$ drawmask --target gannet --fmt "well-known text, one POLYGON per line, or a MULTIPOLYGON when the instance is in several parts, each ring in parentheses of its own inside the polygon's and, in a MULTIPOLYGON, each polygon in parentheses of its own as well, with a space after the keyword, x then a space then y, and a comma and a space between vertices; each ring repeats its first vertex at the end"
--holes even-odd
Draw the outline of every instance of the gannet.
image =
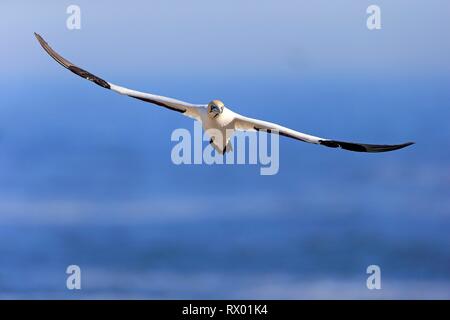
POLYGON ((273 123, 243 116, 227 108, 221 100, 213 100, 207 104, 192 104, 171 98, 129 89, 109 82, 79 67, 65 59, 52 49, 39 34, 35 33, 36 38, 45 51, 55 60, 64 67, 77 75, 90 81, 106 89, 109 89, 118 93, 172 110, 194 119, 200 121, 205 131, 210 137, 210 142, 217 151, 222 154, 232 150, 230 139, 235 131, 265 131, 305 142, 324 146, 332 148, 339 148, 350 151, 375 153, 391 151, 401 149, 414 144, 414 142, 409 142, 401 144, 389 145, 366 144, 327 139, 307 134, 273 123))

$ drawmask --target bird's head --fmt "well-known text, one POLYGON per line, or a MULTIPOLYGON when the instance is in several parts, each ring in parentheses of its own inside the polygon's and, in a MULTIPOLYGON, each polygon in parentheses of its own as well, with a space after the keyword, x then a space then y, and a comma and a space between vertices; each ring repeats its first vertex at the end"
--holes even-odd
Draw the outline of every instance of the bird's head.
POLYGON ((212 100, 208 105, 208 114, 211 118, 215 118, 220 115, 223 111, 224 109, 224 105, 222 101, 218 100, 212 100))

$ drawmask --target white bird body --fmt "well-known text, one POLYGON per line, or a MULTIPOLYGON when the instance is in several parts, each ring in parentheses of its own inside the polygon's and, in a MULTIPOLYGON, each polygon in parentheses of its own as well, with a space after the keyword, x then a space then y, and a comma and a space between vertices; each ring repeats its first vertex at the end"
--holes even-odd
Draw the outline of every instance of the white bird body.
POLYGON ((272 133, 277 133, 284 136, 305 142, 322 145, 334 148, 341 148, 347 150, 361 152, 383 152, 401 149, 414 143, 410 142, 396 145, 380 145, 346 142, 322 138, 307 134, 284 127, 274 123, 246 117, 234 112, 226 107, 220 100, 214 100, 207 104, 193 104, 167 97, 137 91, 113 84, 102 79, 85 70, 78 67, 67 60, 54 51, 44 40, 41 36, 35 33, 36 38, 47 53, 60 64, 74 73, 102 87, 133 98, 161 106, 171 110, 179 112, 189 117, 201 122, 204 129, 211 139, 210 142, 218 152, 223 153, 231 150, 230 138, 235 131, 257 131, 262 130, 272 133))
POLYGON ((213 118, 209 116, 207 108, 203 108, 200 113, 200 120, 202 123, 203 128, 208 136, 211 138, 211 143, 219 152, 228 151, 232 150, 231 146, 229 142, 232 136, 233 131, 235 130, 234 125, 235 113, 228 108, 224 107, 222 113, 217 116, 218 117, 213 118))

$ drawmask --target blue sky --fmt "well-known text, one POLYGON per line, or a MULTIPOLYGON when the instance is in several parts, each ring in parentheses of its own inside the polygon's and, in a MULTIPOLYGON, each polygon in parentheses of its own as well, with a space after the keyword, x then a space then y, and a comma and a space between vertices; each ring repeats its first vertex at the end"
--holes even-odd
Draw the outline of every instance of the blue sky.
MULTIPOLYGON (((376 1, 382 11, 382 31, 370 32, 366 27, 366 9, 371 1, 250 1, 131 1, 111 3, 107 1, 76 1, 82 11, 82 30, 70 31, 65 28, 67 6, 74 3, 70 1, 42 1, 39 5, 16 1, 2 1, 2 11, 11 13, 2 18, 0 35, 7 40, 8 46, 1 53, 1 68, 9 73, 28 72, 20 58, 37 46, 29 39, 34 31, 41 33, 55 46, 80 63, 94 66, 108 76, 124 72, 142 74, 143 70, 164 71, 173 76, 194 72, 201 75, 217 72, 221 74, 242 76, 247 74, 270 75, 284 73, 299 76, 303 74, 350 74, 354 73, 389 74, 432 72, 449 72, 449 43, 444 40, 450 23, 447 18, 449 4, 445 1, 376 1)), ((26 63, 43 63, 44 57, 36 55, 27 55, 26 63)), ((38 67, 47 73, 52 71, 44 66, 38 67)))

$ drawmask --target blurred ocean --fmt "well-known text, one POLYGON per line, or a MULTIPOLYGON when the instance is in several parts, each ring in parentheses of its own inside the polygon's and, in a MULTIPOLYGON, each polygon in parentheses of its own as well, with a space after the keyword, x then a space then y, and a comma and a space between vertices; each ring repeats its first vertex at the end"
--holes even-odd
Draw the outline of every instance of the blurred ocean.
POLYGON ((445 38, 449 23, 441 2, 432 1, 415 4, 380 1, 385 17, 383 31, 370 34, 365 27, 365 4, 349 0, 345 6, 286 1, 281 6, 264 0, 259 7, 234 1, 224 3, 163 1, 124 3, 111 7, 82 0, 83 26, 79 32, 65 30, 66 2, 46 2, 31 12, 22 2, 2 2, 0 9, 17 14, 7 15, 0 23, 0 35, 9 43, 0 53, 0 238, 0 299, 87 298, 271 298, 275 299, 320 298, 450 298, 450 104, 449 47, 445 38), (177 128, 193 129, 191 120, 169 111, 106 91, 65 71, 41 51, 32 32, 39 31, 54 48, 70 60, 114 83, 201 104, 217 97, 235 111, 253 117, 266 119, 304 132, 335 139, 372 143, 400 143, 413 140, 417 145, 387 154, 360 154, 311 145, 280 137, 280 172, 274 176, 259 176, 259 166, 174 166, 170 159, 172 131, 177 128), (66 267, 74 263, 82 267, 82 291, 66 290, 66 267), (382 290, 366 289, 366 267, 373 264, 381 266, 382 290), (421 14, 420 26, 410 22, 421 14))
MULTIPOLYGON (((19 98, 14 90, 10 94, 12 103, 2 118, 0 189, 0 297, 8 298, 450 298, 450 204, 448 194, 450 184, 448 128, 445 123, 449 115, 447 86, 449 82, 387 86, 375 83, 359 85, 350 81, 335 84, 335 95, 324 94, 321 88, 292 82, 282 85, 288 98, 298 102, 295 106, 269 106, 256 94, 234 87, 236 95, 259 106, 258 114, 327 136, 373 142, 396 143, 411 139, 418 143, 411 148, 387 154, 358 154, 304 144, 288 139, 280 139, 280 173, 274 176, 260 176, 257 166, 175 166, 170 162, 171 131, 179 125, 192 130, 192 123, 176 114, 112 94, 75 78, 71 80, 74 102, 58 94, 56 98, 38 94, 19 98), (75 263, 82 268, 82 291, 73 293, 65 288, 65 267, 75 263), (372 264, 380 265, 382 272, 382 291, 367 290, 365 268, 372 264), (302 106, 307 104, 298 89, 320 97, 320 116, 309 107, 303 113, 302 106), (367 85, 383 92, 383 96, 365 97, 367 85), (399 105, 391 110, 376 108, 378 103, 399 105), (85 106, 77 101, 85 92, 91 95, 85 106), (429 103, 437 98, 443 104, 429 103)), ((58 90, 58 83, 43 85, 58 90)))

